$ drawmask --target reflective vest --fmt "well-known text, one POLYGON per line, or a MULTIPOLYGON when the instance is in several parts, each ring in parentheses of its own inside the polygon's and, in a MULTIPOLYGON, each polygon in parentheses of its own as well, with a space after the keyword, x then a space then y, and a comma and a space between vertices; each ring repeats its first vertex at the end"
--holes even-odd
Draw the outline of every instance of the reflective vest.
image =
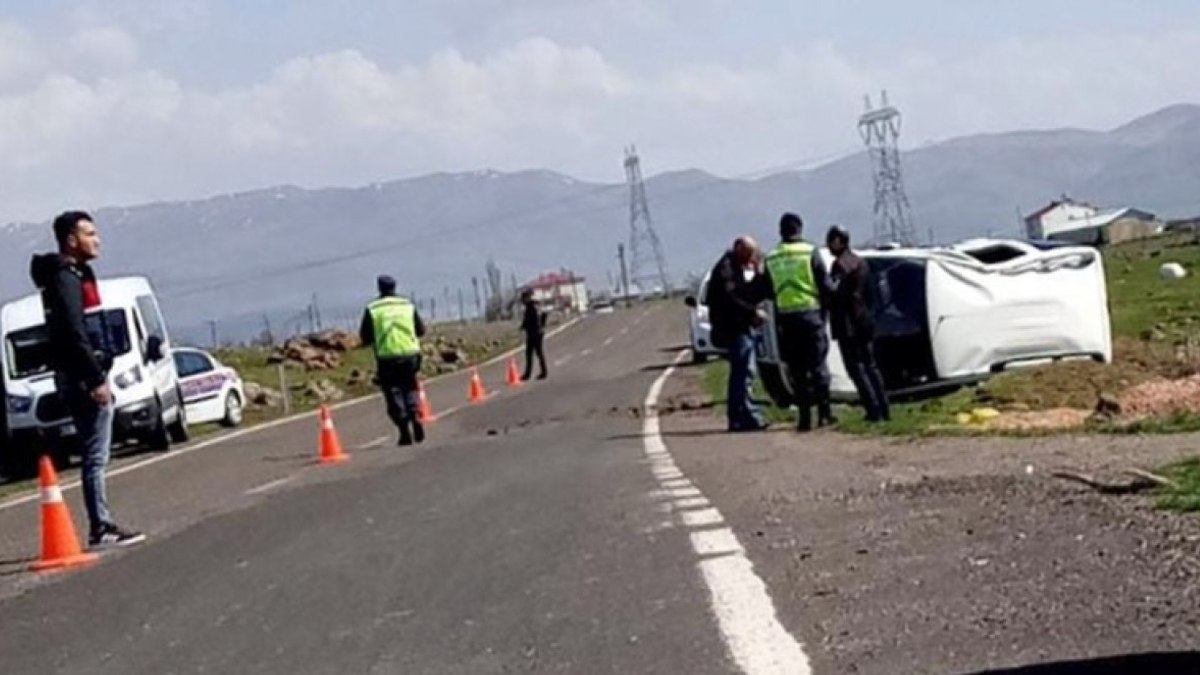
POLYGON ((814 247, 806 242, 783 242, 767 255, 766 263, 774 288, 776 309, 782 313, 815 310, 820 306, 817 286, 812 270, 814 247))
POLYGON ((420 353, 420 342, 416 332, 414 305, 407 299, 394 296, 378 298, 367 307, 373 321, 374 350, 377 358, 384 359, 412 356, 420 353))

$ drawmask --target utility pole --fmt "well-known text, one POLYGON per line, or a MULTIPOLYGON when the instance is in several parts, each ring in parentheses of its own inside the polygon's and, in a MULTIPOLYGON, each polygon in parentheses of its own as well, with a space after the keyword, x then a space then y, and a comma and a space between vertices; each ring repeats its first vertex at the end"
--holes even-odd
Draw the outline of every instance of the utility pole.
POLYGON ((859 118, 858 127, 862 138, 867 148, 873 169, 875 218, 872 244, 877 245, 894 242, 906 246, 917 245, 917 235, 903 181, 899 145, 899 138, 902 118, 899 110, 889 104, 886 90, 881 95, 881 108, 875 109, 869 96, 866 97, 866 112, 859 118))
POLYGON ((217 349, 219 345, 218 341, 217 322, 216 320, 209 320, 207 323, 209 324, 211 337, 211 345, 213 349, 217 349))
POLYGON ((622 289, 622 296, 627 307, 630 303, 629 284, 629 277, 625 254, 625 248, 624 244, 618 244, 618 257, 620 262, 622 289))
POLYGON ((262 316, 264 324, 265 330, 264 336, 269 346, 274 346, 275 341, 269 316, 264 312, 262 316))
POLYGON ((633 280, 644 293, 655 285, 659 285, 664 295, 669 295, 672 289, 661 244, 652 222, 638 154, 634 145, 625 149, 624 163, 628 185, 630 189, 630 238, 629 245, 633 280))
POLYGON ((457 291, 459 310, 459 323, 465 322, 464 300, 463 291, 460 286, 457 291))
POLYGON ((472 283, 474 291, 474 295, 476 312, 476 316, 478 317, 483 315, 482 306, 482 301, 480 291, 480 286, 478 277, 474 276, 472 278, 472 283))
POLYGON ((317 294, 314 293, 312 297, 312 304, 314 320, 315 330, 322 330, 324 326, 322 321, 317 294))

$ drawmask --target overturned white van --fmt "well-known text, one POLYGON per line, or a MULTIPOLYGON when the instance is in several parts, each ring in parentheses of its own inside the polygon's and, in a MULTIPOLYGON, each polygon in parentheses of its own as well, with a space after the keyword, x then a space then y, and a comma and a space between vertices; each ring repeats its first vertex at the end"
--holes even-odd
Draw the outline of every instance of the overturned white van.
MULTIPOLYGON (((1108 363, 1113 356, 1103 256, 1091 247, 1036 245, 1026 241, 977 239, 946 247, 858 251, 872 272, 877 357, 887 389, 895 396, 975 382, 1008 368, 1062 359, 1088 359, 1108 363)), ((757 363, 764 384, 777 405, 789 405, 794 401, 785 366, 779 361, 772 316, 759 347, 757 363)), ((856 394, 835 342, 831 344, 829 359, 832 395, 838 400, 855 400, 856 394)), ((833 260, 827 250, 820 251, 827 268, 833 260)))

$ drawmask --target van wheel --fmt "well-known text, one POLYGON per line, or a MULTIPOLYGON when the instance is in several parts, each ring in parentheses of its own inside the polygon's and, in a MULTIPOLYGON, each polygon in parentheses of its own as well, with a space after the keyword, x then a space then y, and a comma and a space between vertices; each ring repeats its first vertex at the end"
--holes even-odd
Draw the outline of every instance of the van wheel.
POLYGON ((175 422, 171 424, 168 428, 169 435, 172 442, 181 444, 185 443, 189 440, 190 436, 186 413, 186 409, 183 403, 182 395, 177 395, 178 403, 178 414, 175 422))
POLYGON ((146 442, 150 449, 154 451, 163 452, 170 450, 171 439, 163 415, 163 407, 160 401, 156 400, 156 405, 157 409, 155 418, 156 420, 155 426, 147 437, 146 442))
POLYGON ((227 395, 225 402, 225 415, 221 423, 224 427, 236 427, 241 425, 244 417, 242 401, 236 392, 231 391, 227 395))

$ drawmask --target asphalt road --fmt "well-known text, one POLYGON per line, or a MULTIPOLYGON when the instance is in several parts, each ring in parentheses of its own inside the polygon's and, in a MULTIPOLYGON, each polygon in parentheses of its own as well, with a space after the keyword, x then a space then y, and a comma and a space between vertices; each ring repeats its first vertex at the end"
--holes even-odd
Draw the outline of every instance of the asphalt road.
MULTIPOLYGON (((457 411, 435 424, 430 442, 414 451, 395 447, 380 404, 369 402, 337 410, 335 422, 353 461, 337 467, 315 467, 316 423, 305 420, 242 436, 115 477, 109 488, 119 518, 150 533, 149 544, 105 557, 98 566, 55 577, 35 577, 19 570, 37 546, 35 503, 0 509, 0 593, 0 653, 5 673, 499 673, 520 672, 735 673, 723 649, 686 534, 670 527, 644 463, 637 407, 684 330, 679 310, 659 307, 590 318, 547 343, 553 378, 514 391, 502 390, 502 364, 483 370, 494 396, 486 404, 457 411)), ((465 402, 466 380, 458 376, 437 382, 429 390, 435 406, 442 413, 465 402)), ((67 496, 78 520, 82 511, 77 490, 67 496)))

